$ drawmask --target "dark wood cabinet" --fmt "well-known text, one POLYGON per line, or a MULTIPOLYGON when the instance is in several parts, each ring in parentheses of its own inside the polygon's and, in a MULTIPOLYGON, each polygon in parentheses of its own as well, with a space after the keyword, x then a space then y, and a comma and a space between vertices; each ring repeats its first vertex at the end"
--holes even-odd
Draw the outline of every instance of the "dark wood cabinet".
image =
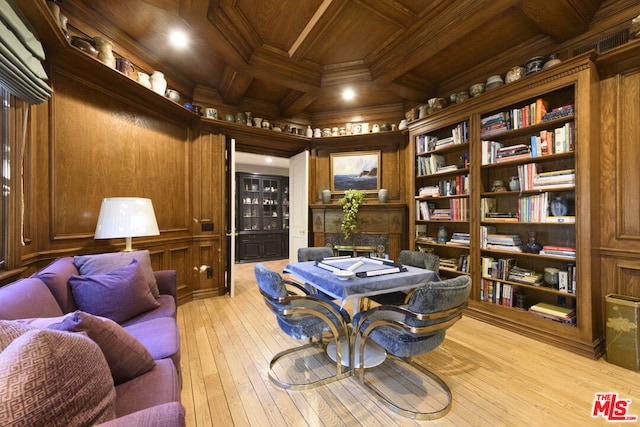
POLYGON ((238 234, 238 241, 236 253, 236 262, 251 262, 263 260, 284 258, 288 257, 289 201, 289 194, 288 177, 240 173, 237 176, 237 204, 236 227, 238 234))

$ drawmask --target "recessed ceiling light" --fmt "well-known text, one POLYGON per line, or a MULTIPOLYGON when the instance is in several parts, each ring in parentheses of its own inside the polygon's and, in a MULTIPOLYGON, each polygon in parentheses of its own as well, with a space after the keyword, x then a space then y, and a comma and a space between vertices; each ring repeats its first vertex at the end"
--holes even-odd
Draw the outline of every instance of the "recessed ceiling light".
POLYGON ((350 101, 354 99, 355 97, 355 93, 353 89, 349 88, 345 89, 344 89, 342 93, 342 96, 345 101, 350 101))
POLYGON ((186 48, 189 43, 189 37, 184 31, 180 30, 172 30, 169 35, 169 38, 171 45, 177 48, 186 48))
POLYGON ((272 163, 273 159, 270 157, 266 157, 265 160, 265 162, 270 163, 272 163))

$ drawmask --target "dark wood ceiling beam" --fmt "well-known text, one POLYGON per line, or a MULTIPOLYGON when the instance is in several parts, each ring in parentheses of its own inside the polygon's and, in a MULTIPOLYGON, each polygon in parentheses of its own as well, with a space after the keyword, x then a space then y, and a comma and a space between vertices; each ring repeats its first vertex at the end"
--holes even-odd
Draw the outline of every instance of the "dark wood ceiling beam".
POLYGON ((591 21, 595 13, 598 9, 600 0, 523 0, 516 8, 524 17, 543 33, 548 35, 555 41, 559 43, 566 41, 588 30, 591 21), (557 18, 562 16, 562 20, 557 18))
POLYGON ((292 60, 287 53, 266 46, 255 51, 248 62, 246 69, 240 70, 254 77, 272 81, 282 86, 304 92, 312 92, 320 88, 322 75, 320 68, 317 65, 306 62, 297 62, 292 60))
POLYGON ((325 87, 349 84, 354 84, 362 82, 370 82, 372 81, 369 69, 361 60, 350 64, 335 64, 325 67, 322 75, 321 86, 325 87))
POLYGON ((467 37, 472 37, 475 30, 501 13, 517 4, 520 0, 508 0, 497 2, 490 0, 467 0, 465 1, 447 2, 447 9, 439 12, 437 20, 426 20, 427 24, 421 22, 407 30, 407 37, 397 41, 378 53, 378 57, 372 62, 371 71, 374 80, 385 82, 390 82, 419 65, 431 59, 436 60, 438 58, 432 58, 434 54, 454 45, 461 40, 467 37))
POLYGON ((348 0, 325 0, 319 9, 318 16, 313 17, 309 24, 294 43, 288 53, 291 58, 295 60, 300 60, 305 57, 307 52, 313 47, 326 29, 330 27, 332 22, 338 18, 348 0))
POLYGON ((252 77, 240 73, 231 67, 230 66, 226 66, 220 83, 218 89, 222 99, 226 104, 233 105, 238 105, 246 93, 253 79, 252 77))
POLYGON ((297 115, 304 111, 304 109, 314 102, 318 96, 318 91, 310 92, 301 92, 292 90, 287 93, 285 98, 279 102, 280 116, 289 118, 297 115))

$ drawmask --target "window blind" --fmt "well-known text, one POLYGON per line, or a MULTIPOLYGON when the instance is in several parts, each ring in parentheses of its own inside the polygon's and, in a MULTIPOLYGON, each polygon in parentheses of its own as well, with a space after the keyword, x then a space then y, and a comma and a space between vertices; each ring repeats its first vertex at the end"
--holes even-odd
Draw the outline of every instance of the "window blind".
POLYGON ((42 63, 45 58, 44 50, 33 28, 16 5, 13 0, 0 0, 0 84, 15 96, 32 104, 39 104, 47 100, 53 91, 46 82, 48 78, 42 63))

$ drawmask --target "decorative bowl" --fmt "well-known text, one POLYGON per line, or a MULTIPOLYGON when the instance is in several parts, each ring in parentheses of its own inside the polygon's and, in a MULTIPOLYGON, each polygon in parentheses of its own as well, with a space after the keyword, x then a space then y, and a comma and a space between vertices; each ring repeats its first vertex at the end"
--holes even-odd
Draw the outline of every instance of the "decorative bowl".
POLYGON ((501 76, 499 75, 493 75, 488 78, 486 84, 486 91, 492 90, 503 85, 504 85, 504 81, 503 81, 501 76))
POLYGON ((525 76, 529 75, 538 71, 542 70, 543 65, 545 61, 545 58, 541 56, 537 56, 530 59, 525 63, 525 76))
POLYGON ((485 91, 485 83, 476 83, 470 87, 469 92, 472 97, 478 96, 479 95, 485 91))
POLYGON ((518 80, 524 76, 525 71, 523 67, 521 66, 514 66, 506 73, 505 77, 505 81, 506 83, 510 83, 515 81, 518 80))
POLYGON ((92 41, 76 36, 72 36, 71 40, 71 44, 80 50, 97 59, 98 54, 98 50, 93 45, 92 41))
POLYGON ((456 103, 461 103, 468 99, 469 99, 469 95, 467 91, 461 91, 456 94, 456 103))
POLYGON ((355 277, 355 272, 347 270, 339 270, 334 272, 335 275, 341 280, 348 280, 354 277, 355 277))

